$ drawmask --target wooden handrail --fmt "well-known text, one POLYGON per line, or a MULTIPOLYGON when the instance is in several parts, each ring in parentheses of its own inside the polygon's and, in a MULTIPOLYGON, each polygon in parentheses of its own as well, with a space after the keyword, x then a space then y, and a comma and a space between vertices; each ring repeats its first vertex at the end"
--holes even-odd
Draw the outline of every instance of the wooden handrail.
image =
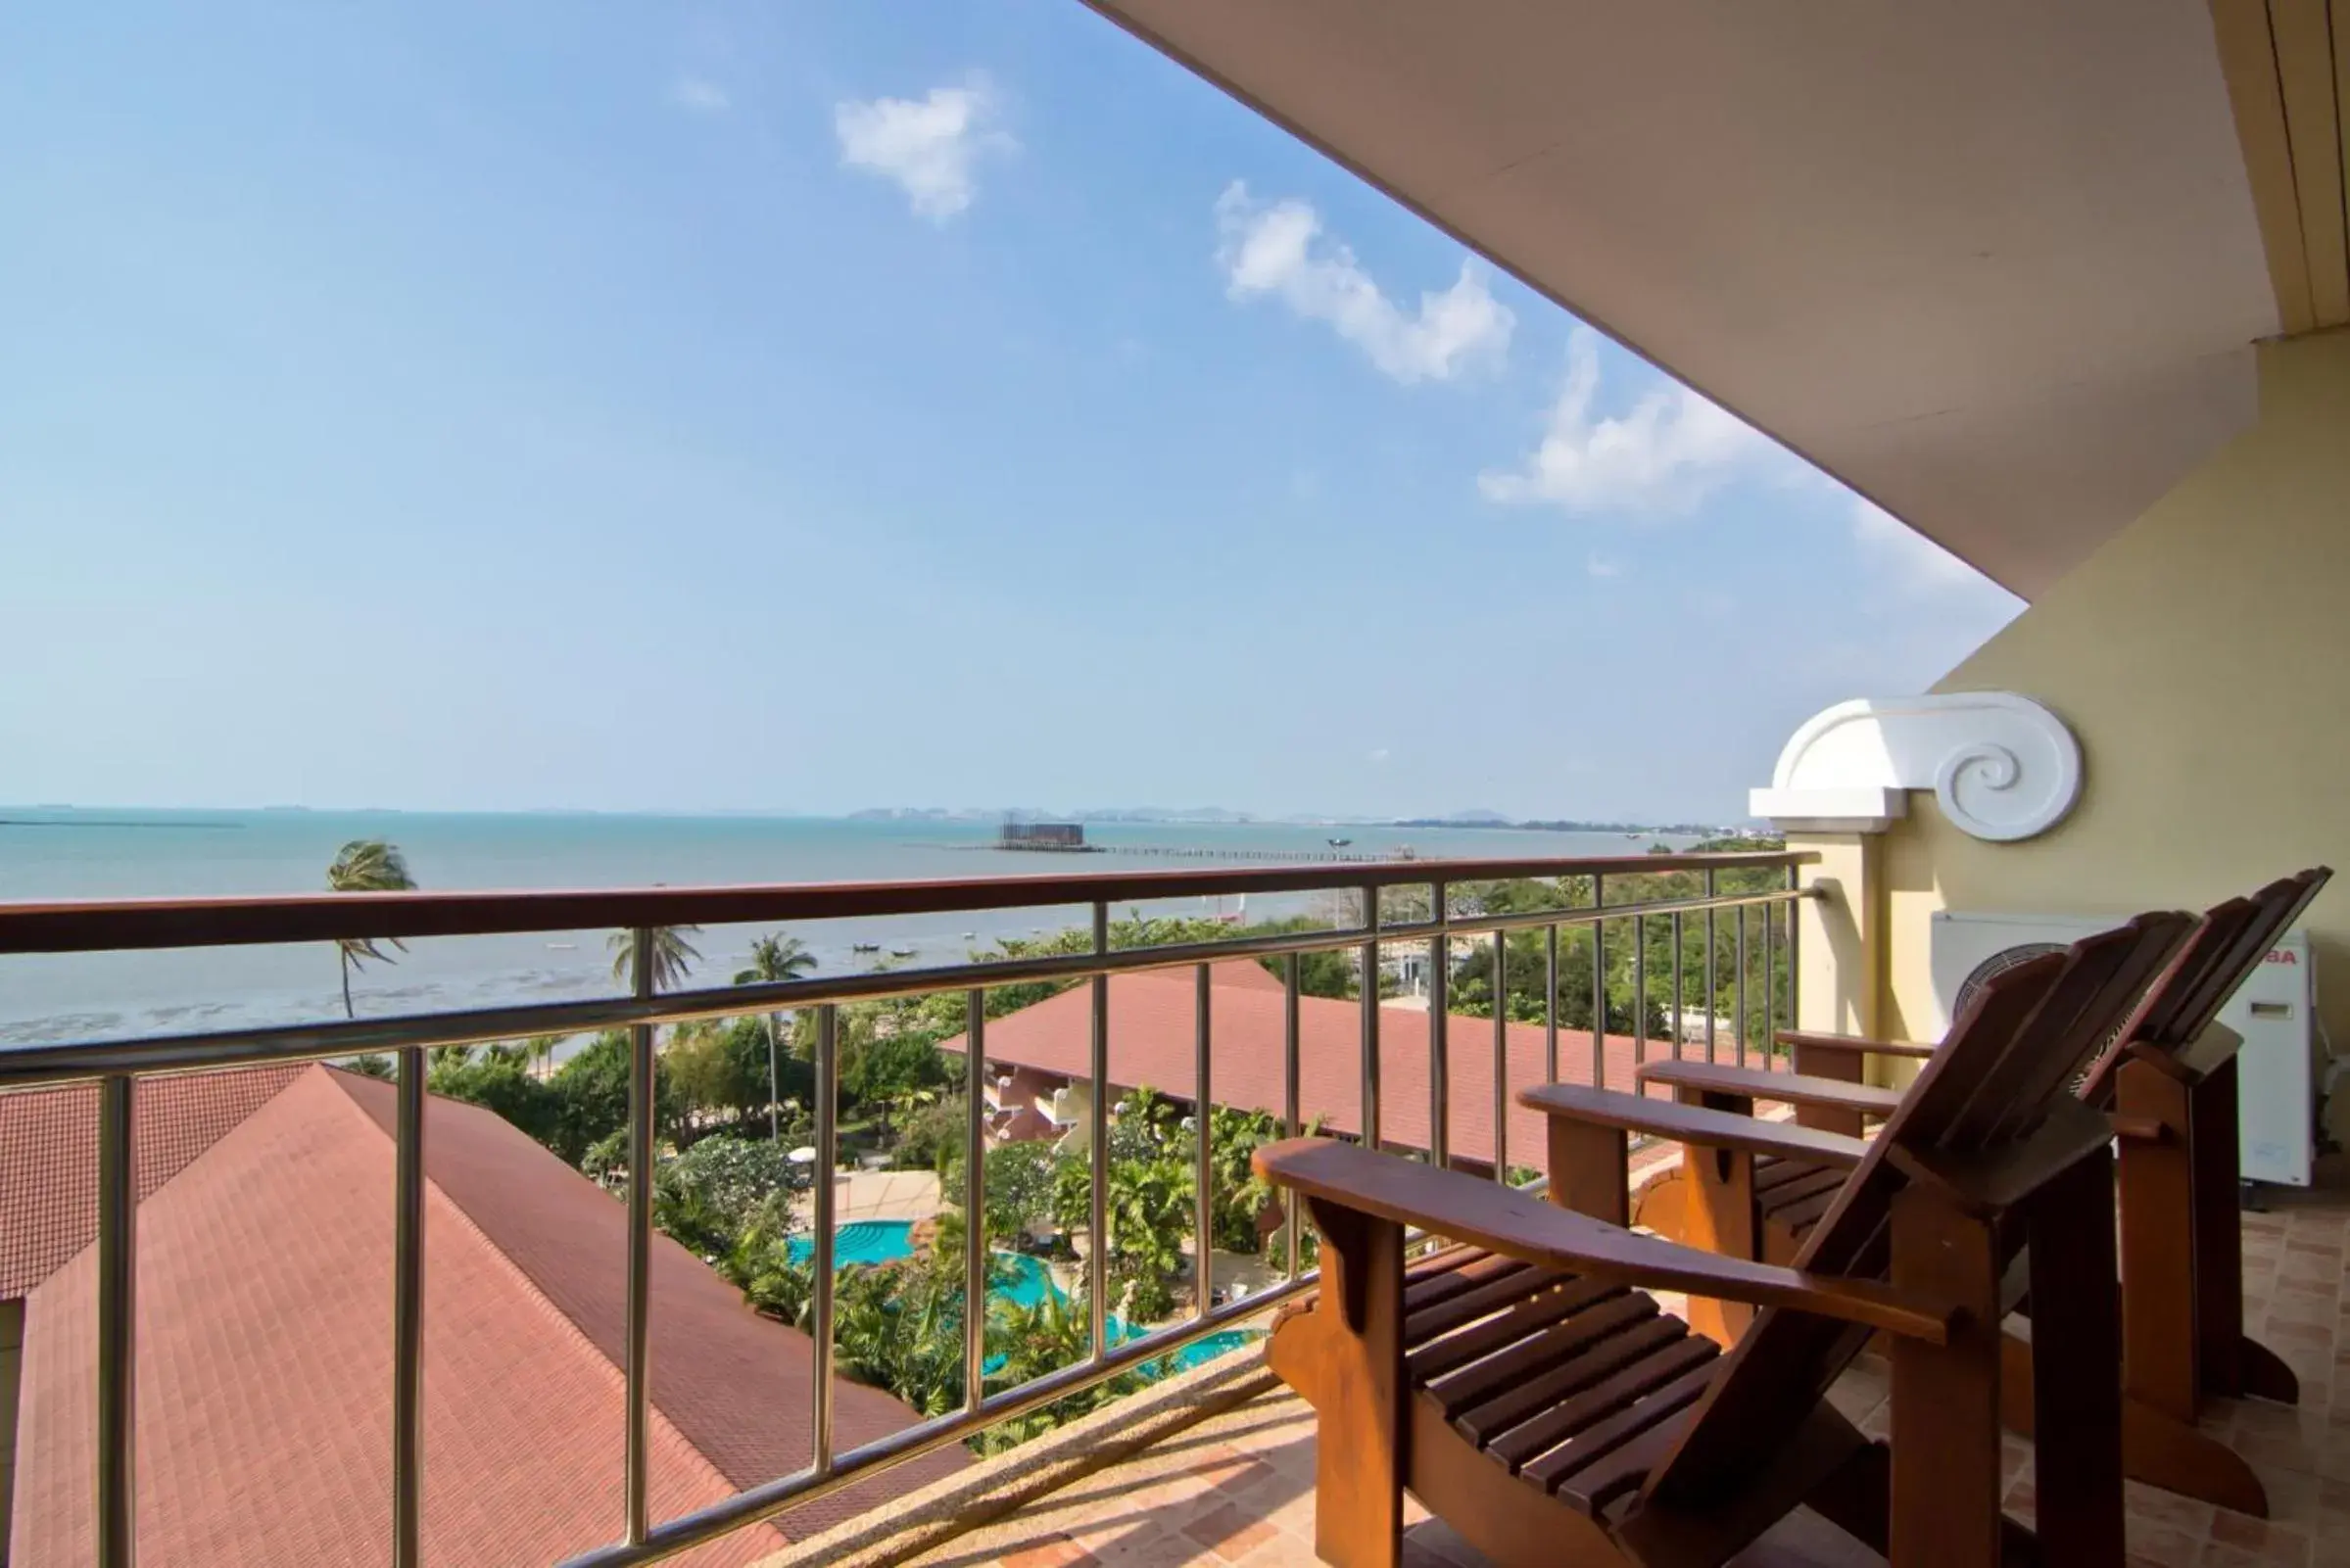
POLYGON ((1636 1069, 1635 1077, 1639 1083, 1661 1083, 1684 1089, 1795 1105, 1853 1110, 1880 1117, 1889 1115, 1901 1104, 1903 1092, 1818 1076, 1689 1060, 1667 1060, 1650 1062, 1636 1069))
POLYGON ((1931 1344, 1947 1344, 1956 1311, 1874 1280, 1823 1275, 1713 1254, 1614 1226, 1479 1177, 1327 1139, 1302 1138, 1261 1146, 1251 1160, 1266 1180, 1317 1200, 1481 1247, 1524 1262, 1648 1288, 1779 1307, 1864 1325, 1931 1344))
POLYGON ((1419 883, 1784 868, 1815 861, 1810 852, 1772 851, 1592 858, 1431 859, 1370 864, 722 886, 504 891, 433 891, 0 903, 0 954, 100 951, 824 920, 1101 903, 1120 904, 1222 894, 1356 889, 1419 883))
POLYGON ((1775 1032, 1774 1040, 1777 1045, 1792 1048, 1818 1048, 1836 1052, 1881 1055, 1902 1059, 1929 1060, 1940 1047, 1922 1042, 1871 1038, 1862 1036, 1784 1029, 1775 1032))
POLYGON ((1776 1121, 1642 1095, 1567 1084, 1551 1084, 1519 1091, 1519 1104, 1548 1116, 1705 1147, 1795 1159, 1808 1164, 1846 1169, 1856 1166, 1870 1148, 1866 1141, 1791 1122, 1776 1121))

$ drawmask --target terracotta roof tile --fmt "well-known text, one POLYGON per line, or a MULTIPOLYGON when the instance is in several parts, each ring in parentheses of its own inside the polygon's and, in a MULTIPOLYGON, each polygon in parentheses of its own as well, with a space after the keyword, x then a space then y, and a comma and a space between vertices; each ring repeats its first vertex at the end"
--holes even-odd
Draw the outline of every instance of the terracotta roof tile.
MULTIPOLYGON (((1195 1094, 1194 978, 1188 968, 1121 974, 1110 980, 1110 1079, 1119 1088, 1147 1086, 1186 1102, 1195 1094)), ((1283 1102, 1283 995, 1277 981, 1270 987, 1216 985, 1211 993, 1211 1098, 1214 1103, 1280 1114, 1283 1102)), ((1361 1010, 1357 1001, 1300 997, 1300 1095, 1303 1117, 1337 1134, 1361 1132, 1361 1010)), ((1082 985, 987 1023, 987 1060, 1081 1081, 1090 1071, 1090 990, 1082 985)), ((1425 1011, 1388 1005, 1379 1009, 1381 1137, 1386 1144, 1425 1150, 1430 1126, 1430 1019, 1425 1011)), ((1488 1019, 1453 1014, 1447 1024, 1450 1151, 1456 1157, 1490 1163, 1493 1157, 1494 1022, 1488 1019)), ((1539 1024, 1510 1024, 1506 1030, 1506 1081, 1511 1093, 1550 1081, 1545 1031, 1539 1024)), ((1512 1164, 1542 1169, 1546 1162, 1545 1120, 1511 1101, 1508 1124, 1508 1158, 1512 1164)), ((1559 1079, 1591 1082, 1594 1046, 1586 1031, 1559 1031, 1559 1079)), ((1611 1087, 1630 1088, 1637 1047, 1630 1037, 1610 1035, 1606 1048, 1606 1081, 1611 1087)), ((1651 1040, 1651 1054, 1669 1054, 1669 1043, 1651 1040)), ((941 1047, 960 1054, 965 1041, 958 1035, 941 1047)))
MULTIPOLYGON (((753 1312, 739 1291, 677 1243, 656 1232, 651 1262, 652 1400, 703 1456, 740 1489, 801 1469, 811 1462, 812 1344, 805 1335, 753 1312)), ((614 1367, 624 1361, 626 1208, 490 1110, 436 1096, 427 1104, 426 1174, 614 1367)), ((963 1449, 952 1449, 898 1468, 893 1482, 846 1489, 783 1516, 787 1533, 799 1538, 860 1513, 905 1486, 926 1484, 964 1462, 963 1449)), ((868 1387, 842 1379, 836 1388, 835 1442, 839 1452, 915 1423, 905 1403, 868 1387)), ((396 1097, 392 1084, 337 1072, 331 1077, 389 1136, 396 1097)))
MULTIPOLYGON (((90 1243, 96 1231, 98 1089, 92 1082, 51 1089, 0 1092, 0 1300, 23 1297, 90 1243)), ((300 1065, 147 1079, 135 1101, 134 1129, 142 1199, 152 1194, 302 1072, 300 1065)))
MULTIPOLYGON (((208 1147, 157 1186, 139 1209, 139 1527, 143 1553, 154 1561, 259 1568, 382 1559, 389 1531, 391 1086, 318 1068, 295 1068, 188 1101, 142 1089, 141 1121, 160 1160, 201 1135, 208 1147), (197 1132, 173 1131, 170 1112, 194 1105, 197 1132), (217 1123, 238 1104, 247 1114, 224 1131, 217 1123)), ((492 1113, 436 1097, 427 1107, 426 1523, 430 1559, 466 1565, 542 1564, 617 1536, 621 1516, 622 1383, 617 1352, 624 1275, 624 1208, 492 1113)), ((672 1516, 806 1463, 811 1348, 804 1335, 749 1312, 733 1289, 662 1237, 653 1258, 654 1512, 672 1516)), ((72 1566, 89 1560, 95 1250, 85 1246, 30 1294, 24 1362, 13 1561, 72 1566)), ((965 1461, 955 1449, 678 1559, 705 1565, 744 1563, 965 1461)), ((878 1392, 842 1383, 837 1416, 842 1448, 912 1423, 911 1410, 878 1392)), ((69 1126, 83 1118, 66 1090, 49 1107, 10 1106, 18 1127, 69 1126)))

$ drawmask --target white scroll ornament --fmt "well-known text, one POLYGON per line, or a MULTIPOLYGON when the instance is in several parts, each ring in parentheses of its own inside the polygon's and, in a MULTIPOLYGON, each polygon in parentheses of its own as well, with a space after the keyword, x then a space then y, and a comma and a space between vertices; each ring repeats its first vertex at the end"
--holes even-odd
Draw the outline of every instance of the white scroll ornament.
POLYGON ((2081 751, 2070 730, 2049 710, 2029 698, 2009 692, 1964 692, 1889 700, 1861 699, 1829 707, 1799 728, 1782 750, 1770 788, 1751 791, 1751 811, 1787 831, 1879 832, 1906 812, 1906 791, 1932 787, 1944 818, 1974 837, 2002 842, 2031 838, 2060 823, 2079 799, 2083 775, 2081 751))

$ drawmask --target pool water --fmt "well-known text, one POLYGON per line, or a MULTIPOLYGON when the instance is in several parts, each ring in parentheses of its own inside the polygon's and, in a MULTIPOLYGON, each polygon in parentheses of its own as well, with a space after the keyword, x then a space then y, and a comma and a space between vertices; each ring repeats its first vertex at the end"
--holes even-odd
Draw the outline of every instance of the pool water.
MULTIPOLYGON (((840 1223, 835 1230, 835 1268, 880 1265, 912 1256, 911 1220, 859 1220, 840 1223)), ((992 1293, 1031 1310, 1049 1298, 1066 1303, 1066 1298, 1052 1281, 1049 1270, 1041 1260, 1027 1255, 999 1251, 995 1256, 1015 1276, 1011 1284, 996 1286, 992 1293)), ((1210 1335, 1167 1356, 1176 1370, 1187 1370, 1247 1345, 1258 1336, 1249 1330, 1231 1330, 1210 1335)), ((813 1238, 799 1237, 787 1241, 788 1258, 793 1262, 806 1262, 813 1254, 813 1238)), ((1108 1338, 1113 1347, 1134 1337, 1114 1313, 1107 1320, 1108 1338)))
MULTIPOLYGON (((854 1265, 880 1265, 912 1257, 911 1220, 860 1220, 840 1223, 835 1230, 835 1270, 854 1265)), ((1043 1261, 1016 1253, 998 1252, 996 1258, 1009 1266, 1015 1277, 1011 1285, 995 1287, 991 1294, 1002 1296, 1031 1310, 1050 1296, 1060 1296, 1043 1261)), ((791 1262, 806 1262, 813 1254, 813 1238, 795 1237, 787 1241, 788 1257, 791 1262)))

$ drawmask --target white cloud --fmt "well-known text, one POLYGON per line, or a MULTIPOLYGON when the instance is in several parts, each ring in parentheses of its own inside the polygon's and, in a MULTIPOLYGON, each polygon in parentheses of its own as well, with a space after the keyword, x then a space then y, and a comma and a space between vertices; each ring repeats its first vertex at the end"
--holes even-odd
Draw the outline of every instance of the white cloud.
POLYGON ((1587 574, 1596 579, 1613 579, 1623 575, 1624 568, 1621 562, 1593 553, 1587 559, 1587 574))
POLYGON ((1293 198, 1268 203, 1251 197, 1244 182, 1233 181, 1215 204, 1221 239, 1217 259, 1233 300, 1274 295, 1303 318, 1325 321, 1342 337, 1360 347, 1381 371, 1398 381, 1446 380, 1474 369, 1501 365, 1515 324, 1512 312, 1493 297, 1480 270, 1464 258, 1458 280, 1444 293, 1422 293, 1416 313, 1409 314, 1388 298, 1342 242, 1315 247, 1322 222, 1311 204, 1293 198))
POLYGON ((723 86, 706 78, 691 75, 681 75, 673 82, 670 92, 671 100, 680 107, 698 114, 725 114, 731 107, 731 96, 723 86))
POLYGON ((1684 386, 1675 385, 1650 392, 1621 416, 1598 416, 1595 411, 1601 380, 1597 334, 1579 327, 1570 336, 1567 374, 1542 442, 1517 470, 1484 472, 1477 482, 1486 499, 1507 503, 1552 502, 1573 513, 1624 510, 1686 511, 1728 481, 1782 456, 1782 451, 1757 431, 1684 386))
POLYGON ((982 156, 1013 150, 1017 143, 997 126, 1001 112, 997 97, 986 77, 974 73, 963 86, 935 87, 922 100, 887 98, 839 103, 835 118, 842 165, 892 179, 906 192, 916 214, 942 225, 969 208, 976 197, 975 168, 982 156))
POLYGON ((1391 754, 1391 749, 1386 747, 1380 747, 1372 750, 1367 754, 1367 760, 1372 764, 1383 764, 1390 760, 1391 754))

